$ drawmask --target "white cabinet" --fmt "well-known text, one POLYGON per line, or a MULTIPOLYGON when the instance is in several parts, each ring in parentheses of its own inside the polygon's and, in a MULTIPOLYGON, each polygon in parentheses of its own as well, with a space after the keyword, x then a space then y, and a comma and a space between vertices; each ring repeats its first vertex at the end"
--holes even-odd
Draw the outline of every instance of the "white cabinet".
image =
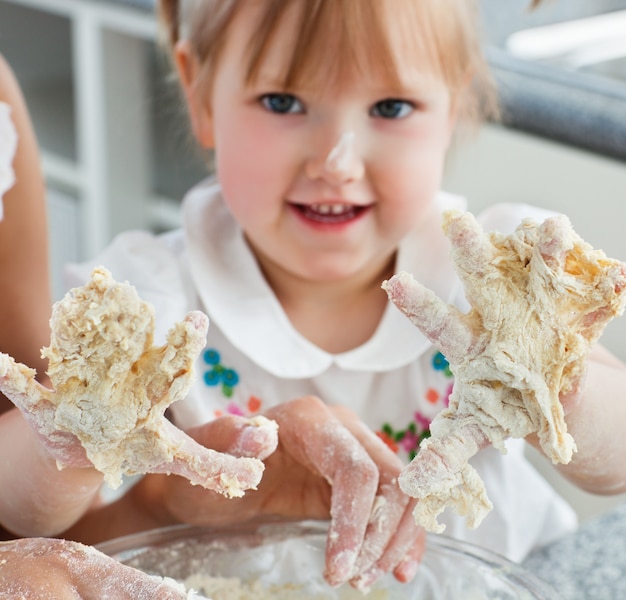
POLYGON ((129 228, 167 229, 177 224, 179 199, 187 188, 206 173, 205 158, 200 156, 189 136, 186 119, 175 85, 168 77, 169 70, 165 57, 156 49, 157 23, 153 13, 102 0, 0 0, 0 51, 10 62, 23 88, 41 148, 45 175, 50 190, 51 234, 54 249, 64 248, 63 252, 53 250, 53 277, 58 275, 60 259, 81 260, 92 256, 105 247, 116 233, 129 228))

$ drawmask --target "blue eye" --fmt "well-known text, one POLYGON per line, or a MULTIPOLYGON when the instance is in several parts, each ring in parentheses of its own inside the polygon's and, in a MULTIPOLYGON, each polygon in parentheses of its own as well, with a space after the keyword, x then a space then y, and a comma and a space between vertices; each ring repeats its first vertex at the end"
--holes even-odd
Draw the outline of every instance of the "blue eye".
POLYGON ((409 115, 414 109, 414 105, 408 101, 390 98, 378 102, 371 108, 371 115, 377 117, 388 119, 400 119, 409 115))
POLYGON ((270 111, 279 114, 298 114, 304 112, 304 109, 300 101, 292 94, 273 93, 263 95, 260 100, 263 106, 270 111))

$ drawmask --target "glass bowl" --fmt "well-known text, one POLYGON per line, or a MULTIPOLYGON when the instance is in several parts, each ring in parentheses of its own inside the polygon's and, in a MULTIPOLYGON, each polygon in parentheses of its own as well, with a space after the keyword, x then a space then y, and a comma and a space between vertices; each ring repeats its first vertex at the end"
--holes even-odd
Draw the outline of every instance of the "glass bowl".
POLYGON ((120 561, 150 574, 174 578, 200 593, 199 598, 207 597, 213 600, 269 598, 287 600, 323 599, 420 600, 493 600, 526 599, 556 600, 558 596, 553 589, 520 566, 484 549, 439 535, 429 535, 422 563, 415 579, 407 584, 400 584, 390 573, 383 578, 366 595, 346 585, 332 589, 323 579, 324 554, 328 523, 314 521, 260 523, 250 523, 222 528, 206 528, 183 525, 165 528, 116 539, 99 545, 100 550, 120 561))

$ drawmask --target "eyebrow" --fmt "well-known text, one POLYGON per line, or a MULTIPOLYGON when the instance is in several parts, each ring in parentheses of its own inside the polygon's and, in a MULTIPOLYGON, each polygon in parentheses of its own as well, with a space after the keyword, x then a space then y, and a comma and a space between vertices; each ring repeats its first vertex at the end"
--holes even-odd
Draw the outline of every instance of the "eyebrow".
POLYGON ((267 88, 265 89, 278 91, 284 93, 292 93, 296 95, 299 93, 309 93, 314 92, 319 87, 312 85, 308 85, 308 86, 295 84, 289 85, 286 84, 287 77, 284 75, 279 76, 273 74, 269 75, 261 72, 250 78, 246 83, 247 87, 267 88))
POLYGON ((275 74, 269 75, 267 73, 259 72, 252 76, 248 76, 248 83, 264 87, 277 88, 281 88, 281 89, 285 87, 285 76, 280 76, 275 74))

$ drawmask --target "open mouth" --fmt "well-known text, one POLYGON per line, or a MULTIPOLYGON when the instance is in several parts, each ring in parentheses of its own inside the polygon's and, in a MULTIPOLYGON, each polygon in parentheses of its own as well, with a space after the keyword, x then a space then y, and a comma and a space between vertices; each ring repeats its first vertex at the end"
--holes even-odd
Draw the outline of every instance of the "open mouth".
POLYGON ((369 207, 343 203, 319 203, 310 205, 298 204, 291 204, 305 219, 325 224, 337 224, 346 222, 354 219, 360 216, 369 207))

